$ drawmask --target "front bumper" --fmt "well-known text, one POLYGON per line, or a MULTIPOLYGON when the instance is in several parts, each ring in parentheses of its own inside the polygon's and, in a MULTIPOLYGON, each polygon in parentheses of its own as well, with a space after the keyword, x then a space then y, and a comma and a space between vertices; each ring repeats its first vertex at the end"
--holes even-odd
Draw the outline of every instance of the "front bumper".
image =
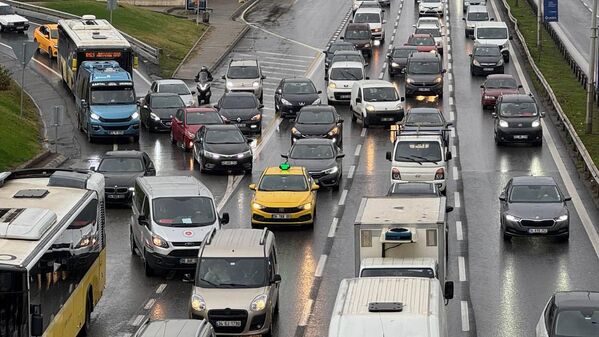
POLYGON ((171 119, 155 120, 151 118, 149 119, 150 123, 149 127, 157 131, 170 131, 171 129, 171 119))
POLYGON ((524 143, 533 142, 538 142, 542 141, 542 127, 532 128, 499 128, 499 126, 496 130, 496 136, 499 141, 504 142, 524 143))
POLYGON ((503 226, 506 233, 512 236, 561 236, 569 233, 569 221, 563 221, 545 220, 553 223, 553 225, 543 226, 544 221, 528 220, 522 220, 515 222, 504 219, 504 224, 503 226), (527 221, 535 226, 526 226, 521 223, 527 221))
POLYGON ((3 30, 6 31, 26 31, 28 30, 30 26, 28 22, 27 24, 21 25, 7 25, 3 26, 3 30))
POLYGON ((366 119, 369 124, 393 124, 399 122, 403 119, 404 115, 404 111, 402 108, 401 110, 389 111, 381 111, 367 112, 366 119))
POLYGON ((296 142, 298 139, 311 138, 318 138, 331 139, 334 143, 338 144, 341 140, 341 134, 337 133, 337 134, 333 136, 329 136, 328 134, 322 135, 306 135, 302 134, 300 135, 291 133, 291 140, 292 144, 296 142))
POLYGON ((205 157, 202 158, 202 166, 205 170, 216 171, 220 171, 224 172, 238 170, 252 170, 252 156, 246 156, 248 157, 239 158, 235 157, 229 158, 225 158, 217 159, 205 157))
POLYGON ((196 268, 198 252, 198 249, 188 249, 186 250, 174 250, 169 253, 169 255, 165 255, 154 252, 150 252, 146 251, 144 257, 152 269, 165 270, 193 270, 196 268), (191 262, 195 260, 195 262, 191 262))
POLYGON ((92 122, 90 123, 88 131, 92 137, 132 137, 139 137, 139 120, 134 123, 110 123, 110 124, 98 122, 99 123, 92 122))
POLYGON ((473 64, 471 64, 471 70, 473 74, 478 75, 499 74, 503 74, 504 72, 504 65, 496 66, 498 65, 477 66, 473 64))
POLYGON ((262 122, 263 121, 260 120, 256 121, 243 121, 239 122, 235 121, 229 121, 228 124, 230 124, 237 125, 240 130, 244 134, 253 134, 260 133, 261 131, 262 122))
POLYGON ((391 183, 401 183, 420 182, 435 184, 438 187, 440 191, 445 191, 446 187, 446 179, 438 180, 416 180, 412 181, 399 179, 391 179, 391 183))
POLYGON ((376 32, 373 30, 372 29, 371 33, 374 39, 378 40, 382 40, 384 36, 384 30, 383 30, 376 32))
POLYGON ((233 309, 229 308, 225 309, 212 309, 199 313, 191 309, 191 318, 196 319, 207 319, 212 325, 215 331, 218 336, 253 336, 266 335, 268 332, 272 318, 266 312, 271 309, 267 305, 267 308, 259 312, 253 312, 243 309, 233 309), (235 321, 240 322, 240 326, 231 327, 229 326, 220 326, 218 322, 228 322, 235 321))
POLYGON ((323 174, 325 173, 321 171, 319 172, 309 172, 309 174, 315 181, 319 186, 326 187, 330 187, 337 186, 340 184, 341 178, 341 171, 337 171, 336 173, 330 174, 323 174))
POLYGON ((107 204, 127 204, 131 203, 133 192, 127 187, 105 187, 105 199, 107 204))
POLYGON ((405 89, 406 95, 411 95, 420 94, 424 95, 435 94, 442 94, 443 90, 443 81, 437 83, 432 82, 430 83, 419 83, 416 85, 413 83, 405 83, 405 89))
POLYGON ((329 101, 342 102, 349 102, 351 98, 351 88, 347 89, 341 88, 330 89, 327 85, 327 97, 329 101))
POLYGON ((271 224, 290 225, 308 225, 313 224, 313 208, 309 210, 300 210, 296 212, 285 213, 281 213, 269 212, 264 210, 252 209, 252 218, 251 220, 252 224, 260 224, 267 225, 271 224))

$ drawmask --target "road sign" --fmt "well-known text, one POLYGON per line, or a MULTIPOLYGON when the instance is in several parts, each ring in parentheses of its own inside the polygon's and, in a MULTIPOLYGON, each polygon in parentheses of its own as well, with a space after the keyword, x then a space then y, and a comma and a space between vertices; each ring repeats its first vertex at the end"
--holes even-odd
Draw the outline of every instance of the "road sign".
POLYGON ((558 0, 543 0, 542 12, 543 14, 543 22, 557 22, 558 20, 558 0))
POLYGON ((207 8, 207 0, 187 0, 186 3, 186 9, 190 11, 197 11, 199 8, 199 11, 205 11, 207 8))
POLYGON ((37 42, 29 41, 16 41, 8 40, 5 41, 12 49, 15 54, 17 60, 23 65, 27 65, 31 59, 38 47, 37 42))
POLYGON ((117 8, 118 4, 117 0, 107 0, 107 9, 110 11, 115 10, 117 8))

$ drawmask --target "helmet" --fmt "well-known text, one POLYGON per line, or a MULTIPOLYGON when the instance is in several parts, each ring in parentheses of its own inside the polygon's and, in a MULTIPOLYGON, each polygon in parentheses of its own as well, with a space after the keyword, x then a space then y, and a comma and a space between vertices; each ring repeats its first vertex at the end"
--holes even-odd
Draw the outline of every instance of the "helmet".
POLYGON ((202 66, 200 71, 208 71, 208 68, 206 66, 202 66))

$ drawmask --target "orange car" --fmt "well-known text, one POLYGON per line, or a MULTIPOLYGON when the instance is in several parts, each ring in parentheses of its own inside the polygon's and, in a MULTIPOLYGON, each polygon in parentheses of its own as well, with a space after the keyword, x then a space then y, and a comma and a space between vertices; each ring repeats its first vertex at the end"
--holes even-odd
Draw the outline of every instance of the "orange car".
POLYGON ((50 58, 54 58, 57 57, 58 47, 58 35, 57 24, 46 24, 42 25, 35 29, 34 34, 34 41, 38 43, 38 47, 39 51, 47 53, 50 58))

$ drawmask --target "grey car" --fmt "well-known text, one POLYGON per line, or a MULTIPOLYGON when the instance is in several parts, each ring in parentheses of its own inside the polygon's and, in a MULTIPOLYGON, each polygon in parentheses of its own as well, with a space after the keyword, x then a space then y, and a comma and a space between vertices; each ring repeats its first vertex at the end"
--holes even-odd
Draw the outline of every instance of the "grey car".
POLYGON ((225 92, 249 92, 254 94, 262 104, 263 101, 263 81, 266 77, 262 73, 259 61, 256 59, 233 59, 230 60, 226 74, 221 77, 225 80, 225 92))
POLYGON ((416 95, 423 95, 427 96, 434 95, 443 96, 443 76, 446 70, 442 68, 442 59, 437 53, 419 52, 417 53, 412 53, 408 58, 405 74, 405 96, 408 97, 416 95))
POLYGON ((168 319, 164 320, 145 321, 134 334, 133 337, 154 337, 158 336, 163 337, 215 337, 215 331, 211 324, 205 320, 183 319, 168 319))
POLYGON ((287 158, 291 166, 301 166, 306 168, 309 174, 318 185, 325 187, 332 187, 335 191, 339 188, 342 177, 342 163, 341 159, 345 156, 332 140, 327 139, 309 138, 304 139, 298 139, 291 147, 288 154, 282 154, 282 158, 287 158))

